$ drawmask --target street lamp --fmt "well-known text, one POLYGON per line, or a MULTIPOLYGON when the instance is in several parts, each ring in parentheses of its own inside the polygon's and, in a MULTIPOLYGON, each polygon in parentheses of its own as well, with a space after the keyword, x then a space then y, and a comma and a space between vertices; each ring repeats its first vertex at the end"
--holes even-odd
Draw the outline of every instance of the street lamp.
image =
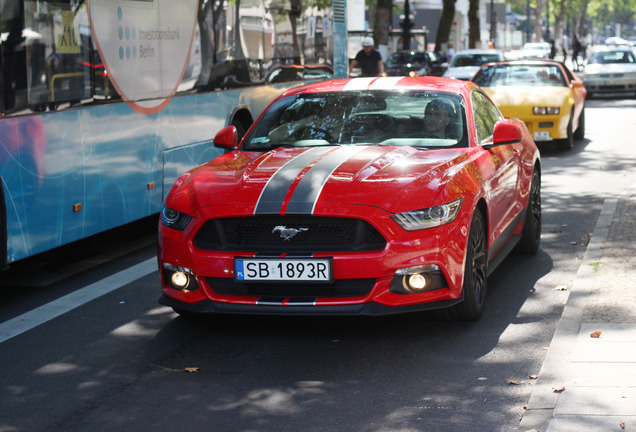
POLYGON ((414 24, 410 18, 410 7, 409 0, 405 0, 404 7, 404 18, 400 24, 402 28, 402 50, 410 50, 411 35, 410 31, 414 24))

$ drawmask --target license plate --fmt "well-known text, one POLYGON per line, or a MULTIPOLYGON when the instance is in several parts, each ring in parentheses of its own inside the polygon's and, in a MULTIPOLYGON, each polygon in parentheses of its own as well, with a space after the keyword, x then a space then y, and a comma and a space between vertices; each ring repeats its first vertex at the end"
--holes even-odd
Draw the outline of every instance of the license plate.
POLYGON ((549 132, 545 131, 536 131, 538 132, 534 132, 534 140, 537 141, 548 141, 552 140, 551 136, 550 136, 549 132))
POLYGON ((331 258, 263 258, 241 257, 235 259, 234 264, 235 276, 235 280, 244 282, 257 281, 302 282, 307 282, 328 283, 333 281, 332 270, 332 263, 331 258))

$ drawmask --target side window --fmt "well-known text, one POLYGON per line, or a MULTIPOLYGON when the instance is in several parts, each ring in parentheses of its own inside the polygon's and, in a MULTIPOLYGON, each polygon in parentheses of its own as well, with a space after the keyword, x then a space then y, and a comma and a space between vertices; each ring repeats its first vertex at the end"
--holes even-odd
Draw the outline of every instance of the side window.
POLYGON ((493 134, 495 123, 503 118, 502 117, 498 109, 494 106, 490 100, 481 93, 477 91, 472 91, 472 97, 473 115, 475 123, 475 126, 479 143, 489 140, 493 134))
POLYGON ((86 7, 70 0, 27 0, 3 2, 0 18, 0 29, 3 35, 0 47, 4 109, 8 115, 42 111, 65 109, 73 106, 98 103, 119 98, 106 73, 98 52, 93 43, 86 7))

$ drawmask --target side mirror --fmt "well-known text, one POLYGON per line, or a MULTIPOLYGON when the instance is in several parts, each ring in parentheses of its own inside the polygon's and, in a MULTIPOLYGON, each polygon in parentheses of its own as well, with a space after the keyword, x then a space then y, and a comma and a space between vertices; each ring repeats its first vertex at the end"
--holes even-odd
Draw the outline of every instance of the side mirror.
POLYGON ((214 146, 217 147, 229 150, 236 148, 238 145, 238 135, 237 130, 235 126, 227 126, 218 131, 213 140, 214 146))
POLYGON ((521 142, 522 136, 521 130, 517 124, 507 121, 498 121, 495 125, 493 133, 493 137, 492 146, 506 145, 521 142))

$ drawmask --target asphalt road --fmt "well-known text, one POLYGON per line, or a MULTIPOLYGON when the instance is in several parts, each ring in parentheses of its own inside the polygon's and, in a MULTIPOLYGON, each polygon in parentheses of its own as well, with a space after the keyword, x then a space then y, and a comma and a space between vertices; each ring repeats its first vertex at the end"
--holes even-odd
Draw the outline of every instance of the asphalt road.
POLYGON ((372 318, 218 316, 190 322, 156 303, 160 293, 154 261, 155 218, 17 265, 0 277, 0 432, 141 431, 511 431, 517 428, 535 381, 529 377, 538 373, 604 200, 618 195, 636 183, 636 121, 636 100, 589 100, 586 113, 587 135, 572 151, 563 153, 543 145, 543 246, 537 256, 510 256, 489 279, 489 296, 484 318, 474 323, 442 322, 429 313, 372 318))

